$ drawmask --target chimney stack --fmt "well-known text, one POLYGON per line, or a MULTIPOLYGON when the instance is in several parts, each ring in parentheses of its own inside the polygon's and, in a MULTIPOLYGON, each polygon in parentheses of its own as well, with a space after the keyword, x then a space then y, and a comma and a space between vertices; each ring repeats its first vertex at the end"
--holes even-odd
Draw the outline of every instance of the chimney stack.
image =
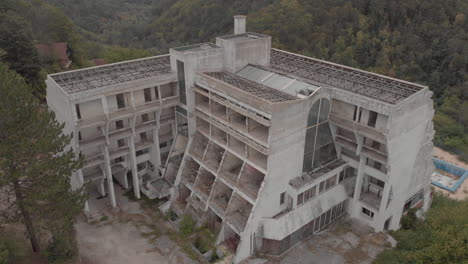
POLYGON ((237 15, 235 16, 234 17, 234 34, 241 34, 246 32, 246 16, 244 15, 237 15))

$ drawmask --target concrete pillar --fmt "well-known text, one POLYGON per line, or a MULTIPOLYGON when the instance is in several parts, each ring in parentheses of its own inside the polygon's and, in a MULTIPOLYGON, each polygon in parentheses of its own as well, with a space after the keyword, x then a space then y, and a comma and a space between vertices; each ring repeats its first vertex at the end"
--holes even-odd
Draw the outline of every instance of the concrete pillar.
POLYGON ((111 202, 112 207, 117 207, 116 199, 114 189, 112 173, 111 169, 110 162, 108 147, 106 146, 104 146, 103 152, 104 150, 105 164, 106 174, 107 178, 108 186, 109 197, 111 202))
MULTIPOLYGON (((359 199, 361 194, 362 186, 364 175, 365 162, 365 158, 361 156, 358 168, 356 183, 354 191, 353 202, 353 204, 356 204, 359 199)), ((356 214, 360 211, 353 208, 352 217, 356 217, 356 214)))
POLYGON ((139 199, 141 198, 140 194, 139 177, 138 178, 137 163, 135 149, 135 142, 133 134, 130 138, 129 142, 130 152, 131 166, 133 182, 134 192, 136 198, 139 199))
POLYGON ((385 211, 387 204, 391 188, 391 186, 390 182, 386 182, 385 185, 382 196, 381 203, 380 201, 379 213, 383 213, 385 211))
MULTIPOLYGON (((80 169, 76 171, 78 179, 80 186, 81 187, 83 187, 84 183, 84 179, 82 171, 82 169, 80 169)), ((88 200, 86 200, 84 206, 84 208, 85 212, 89 212, 90 211, 89 208, 88 200)))
POLYGON ((159 166, 161 165, 161 157, 159 144, 159 132, 157 128, 156 128, 152 130, 153 136, 153 148, 154 158, 153 163, 156 170, 159 170, 159 166))
POLYGON ((242 15, 237 15, 235 16, 234 17, 234 34, 241 34, 246 32, 246 16, 242 15))
POLYGON ((128 180, 127 175, 127 171, 129 170, 126 170, 123 176, 124 184, 124 188, 128 190, 129 188, 128 180))
POLYGON ((100 195, 103 197, 106 195, 104 184, 104 180, 102 180, 98 187, 100 195))

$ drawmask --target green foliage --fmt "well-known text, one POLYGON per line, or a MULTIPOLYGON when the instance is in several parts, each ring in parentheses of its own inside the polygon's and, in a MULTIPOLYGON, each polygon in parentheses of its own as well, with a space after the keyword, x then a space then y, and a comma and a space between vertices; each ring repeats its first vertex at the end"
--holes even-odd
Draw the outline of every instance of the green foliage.
MULTIPOLYGON (((0 47, 3 51, 3 55, 0 60, 7 64, 14 70, 23 76, 29 84, 37 84, 40 70, 40 65, 36 49, 32 42, 33 37, 30 25, 25 18, 10 10, 2 12, 0 8, 0 47)), ((40 87, 38 92, 42 92, 40 87)))
POLYGON ((4 231, 0 231, 0 264, 8 264, 18 262, 23 259, 26 255, 26 251, 24 246, 22 242, 15 236, 17 235, 4 231))
POLYGON ((414 229, 415 227, 418 223, 418 219, 416 215, 417 208, 410 208, 412 209, 408 210, 407 214, 402 217, 401 220, 401 227, 406 230, 410 229, 414 229))
POLYGON ((187 214, 184 214, 179 224, 179 226, 180 230, 183 235, 187 236, 193 233, 194 231, 194 227, 195 223, 192 218, 191 215, 187 214))
POLYGON ((52 234, 55 238, 62 234, 70 234, 77 216, 82 210, 84 199, 81 189, 70 190, 70 177, 73 171, 81 166, 82 160, 76 158, 72 149, 67 148, 72 136, 62 134, 64 125, 57 122, 53 113, 46 109, 41 109, 37 100, 31 93, 31 89, 18 74, 10 70, 4 65, 0 64, 0 110, 0 188, 2 192, 1 202, 5 209, 0 212, 0 224, 16 223, 24 223, 32 243, 38 245, 41 238, 37 234, 52 234))
POLYGON ((468 263, 468 228, 467 224, 468 214, 468 200, 459 201, 451 199, 435 192, 432 207, 426 215, 426 221, 422 222, 419 221, 409 229, 406 230, 402 229, 392 233, 398 243, 396 248, 383 251, 376 259, 374 263, 379 264, 401 263, 402 264, 423 264, 468 263))
POLYGON ((52 239, 52 241, 47 248, 46 253, 48 263, 53 264, 58 264, 67 263, 76 256, 77 252, 77 247, 75 237, 74 228, 68 231, 70 232, 55 233, 52 239))
POLYGON ((107 64, 108 63, 113 63, 128 60, 136 59, 150 56, 152 54, 147 51, 138 49, 132 49, 115 46, 107 48, 104 52, 103 56, 107 64))

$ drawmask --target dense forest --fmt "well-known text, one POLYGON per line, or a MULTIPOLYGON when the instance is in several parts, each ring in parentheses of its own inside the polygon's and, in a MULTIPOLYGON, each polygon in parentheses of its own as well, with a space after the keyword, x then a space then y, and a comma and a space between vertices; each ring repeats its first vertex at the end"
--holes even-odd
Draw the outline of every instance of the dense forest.
POLYGON ((28 41, 38 41, 45 38, 50 41, 69 41, 77 59, 74 67, 86 66, 88 59, 103 58, 110 62, 164 53, 171 47, 213 40, 216 36, 232 32, 232 14, 248 14, 247 29, 273 36, 273 46, 287 50, 428 85, 434 93, 436 113, 434 120, 436 132, 435 144, 458 154, 468 161, 468 17, 468 0, 397 0, 393 1, 373 0, 338 0, 334 1, 320 0, 313 1, 297 0, 260 0, 256 1, 238 0, 229 1, 211 0, 82 0, 71 1, 51 0, 4 0, 0 5, 0 12, 9 14, 0 16, 0 49, 6 50, 8 59, 8 42, 2 41, 3 32, 28 35, 28 41), (25 32, 14 32, 14 27, 26 28, 25 32))

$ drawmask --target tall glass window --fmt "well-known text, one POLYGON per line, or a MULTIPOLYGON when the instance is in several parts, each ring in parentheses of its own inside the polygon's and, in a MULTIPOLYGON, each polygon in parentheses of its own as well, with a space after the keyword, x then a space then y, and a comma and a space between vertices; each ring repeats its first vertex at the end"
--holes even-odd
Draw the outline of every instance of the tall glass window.
POLYGON ((177 66, 178 82, 180 95, 180 99, 181 103, 185 105, 187 104, 186 100, 186 96, 185 79, 184 62, 177 60, 177 66))
POLYGON ((308 115, 306 132, 305 147, 303 165, 303 172, 307 172, 324 164, 336 158, 336 152, 328 120, 330 108, 330 103, 328 99, 322 98, 314 103, 311 108, 308 115))

